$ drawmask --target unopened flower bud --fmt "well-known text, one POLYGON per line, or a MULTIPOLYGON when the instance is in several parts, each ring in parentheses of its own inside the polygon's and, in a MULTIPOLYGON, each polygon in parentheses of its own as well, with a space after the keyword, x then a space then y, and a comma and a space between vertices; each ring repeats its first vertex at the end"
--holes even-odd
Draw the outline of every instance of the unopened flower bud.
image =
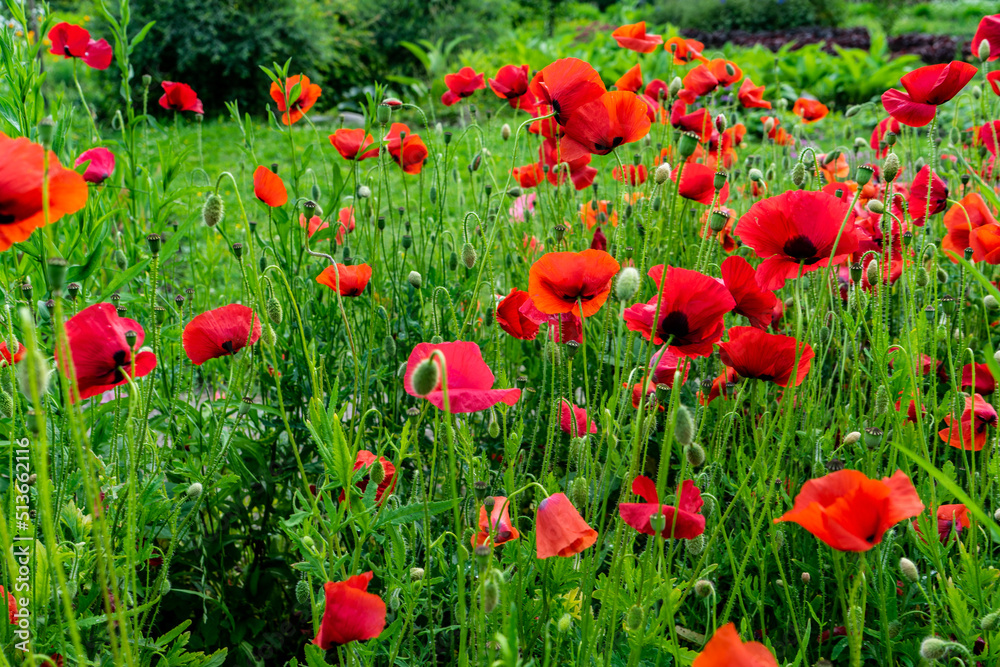
POLYGON ((631 632, 637 632, 642 628, 644 621, 644 613, 642 608, 638 605, 633 605, 628 610, 626 614, 626 627, 631 632))
POLYGON ((704 579, 696 581, 694 588, 695 593, 698 597, 703 599, 711 597, 715 594, 715 588, 711 581, 704 579))
POLYGON ((421 289, 422 285, 422 276, 419 272, 415 271, 410 271, 407 277, 407 282, 415 289, 421 289))
POLYGON ((372 464, 369 470, 369 479, 377 485, 382 483, 385 478, 385 469, 380 460, 375 460, 372 464))
POLYGON ((683 445, 691 445, 695 429, 692 417, 686 406, 682 404, 678 408, 676 418, 674 433, 676 440, 683 445))
POLYGON ((898 156, 894 153, 890 153, 883 162, 882 169, 883 178, 886 183, 890 183, 894 181, 899 172, 901 165, 898 156))
POLYGON ((921 642, 920 650, 920 654, 925 660, 934 661, 945 659, 949 652, 949 643, 935 637, 928 637, 921 642))
POLYGON ((500 132, 502 140, 506 141, 510 139, 512 133, 511 128, 509 124, 505 123, 501 128, 501 132, 500 132))
POLYGON ((912 583, 917 583, 919 580, 919 573, 916 564, 908 558, 902 557, 899 562, 900 569, 905 578, 912 583))
POLYGON ((202 217, 204 222, 207 226, 212 227, 221 222, 224 216, 224 204, 222 199, 215 192, 209 194, 204 203, 202 211, 202 217))
POLYGON ((424 578, 425 572, 424 568, 415 567, 410 568, 410 577, 412 581, 420 581, 424 578))
POLYGON ((664 184, 671 176, 671 166, 666 162, 662 162, 656 169, 654 173, 654 179, 657 184, 664 184))
POLYGON ((843 446, 850 446, 855 444, 861 440, 861 433, 857 431, 852 431, 846 435, 843 439, 843 446))
POLYGON ((477 259, 477 255, 475 249, 472 244, 467 242, 463 245, 462 252, 462 262, 468 269, 472 269, 475 265, 477 259))
POLYGON ((617 300, 625 302, 630 301, 640 289, 641 279, 638 270, 634 267, 625 267, 619 274, 615 286, 615 293, 617 300))
POLYGON ((791 180, 796 187, 803 185, 806 179, 806 172, 804 164, 800 161, 795 163, 792 169, 791 176, 791 180))
POLYGON ((202 484, 198 482, 194 482, 187 488, 186 492, 187 498, 195 499, 199 497, 203 492, 203 488, 202 484))
POLYGON ((983 38, 980 42, 977 50, 977 54, 978 58, 982 61, 986 61, 990 57, 991 51, 991 45, 988 39, 983 38))
POLYGON ((884 212, 884 206, 881 200, 876 199, 872 199, 867 202, 866 207, 868 211, 876 215, 882 215, 884 212))
POLYGON ((683 451, 688 463, 694 468, 701 466, 705 462, 706 456, 705 452, 702 446, 696 443, 684 446, 683 451))
POLYGON ((411 384, 415 393, 420 396, 425 396, 436 388, 440 379, 440 372, 437 364, 434 360, 427 358, 420 362, 416 367, 411 377, 411 384))
POLYGON ((759 182, 763 180, 764 176, 760 169, 754 168, 749 170, 748 175, 749 179, 753 182, 759 182))
POLYGON ((675 97, 680 91, 683 87, 683 83, 680 77, 675 76, 670 82, 668 87, 668 91, 671 97, 675 97))
POLYGON ((564 613, 560 618, 557 624, 557 628, 560 633, 565 633, 569 631, 571 627, 572 623, 572 616, 568 613, 564 613))
POLYGON ((370 198, 372 193, 370 188, 365 185, 360 185, 357 190, 357 194, 358 198, 363 199, 370 198))
POLYGON ((700 556, 704 549, 706 541, 703 534, 700 534, 691 539, 685 541, 685 545, 686 551, 691 555, 695 557, 700 556))

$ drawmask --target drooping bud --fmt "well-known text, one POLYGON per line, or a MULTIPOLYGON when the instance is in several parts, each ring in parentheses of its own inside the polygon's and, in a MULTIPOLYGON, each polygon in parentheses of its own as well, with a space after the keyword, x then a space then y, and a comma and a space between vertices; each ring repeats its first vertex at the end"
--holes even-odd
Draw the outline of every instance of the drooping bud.
POLYGON ((687 552, 694 557, 700 556, 705 547, 705 539, 704 534, 700 534, 692 539, 685 541, 685 547, 687 552))
POLYGON ((850 446, 860 441, 861 437, 861 433, 857 431, 852 431, 846 435, 843 439, 843 446, 850 446))
POLYGON ((995 611, 983 617, 980 621, 980 626, 983 631, 987 632, 991 632, 1000 627, 1000 612, 995 611))
POLYGON ((509 124, 505 123, 501 128, 501 132, 500 132, 502 140, 506 141, 510 139, 512 133, 511 128, 509 124))
POLYGON ((572 625, 572 616, 568 613, 564 613, 560 618, 557 624, 557 628, 559 632, 564 634, 569 631, 572 625))
POLYGON ((122 250, 117 249, 113 255, 115 263, 119 270, 122 271, 126 270, 128 267, 128 260, 126 256, 122 250))
POLYGON ((689 411, 685 405, 681 404, 678 408, 676 418, 674 433, 676 440, 683 445, 691 445, 695 429, 692 417, 689 411))
POLYGON ((283 317, 283 309, 279 300, 276 297, 272 296, 266 301, 266 310, 269 320, 275 325, 281 324, 283 317))
POLYGON ((414 270, 408 274, 407 279, 408 283, 415 289, 421 289, 422 285, 422 277, 420 273, 414 270))
POLYGON ((868 211, 876 215, 882 215, 884 212, 884 206, 882 201, 877 199, 872 199, 867 202, 866 207, 868 211))
POLYGON ((899 563, 900 569, 905 578, 912 583, 917 583, 919 580, 919 573, 916 564, 911 560, 905 557, 901 557, 899 563))
POLYGON ((666 162, 662 162, 656 169, 654 173, 654 179, 657 184, 662 184, 671 178, 671 166, 666 162))
POLYGON ((360 185, 357 190, 357 194, 358 198, 362 199, 366 199, 371 197, 372 193, 370 188, 365 185, 360 185))
POLYGON ((883 162, 882 169, 883 178, 886 183, 890 183, 894 181, 899 172, 901 165, 898 156, 894 153, 890 153, 883 162))
POLYGON ((753 182, 759 182, 763 180, 764 176, 760 169, 754 168, 749 170, 748 175, 749 179, 753 182))
POLYGON ((475 249, 472 244, 467 242, 463 245, 462 252, 462 262, 468 269, 472 269, 475 265, 477 259, 477 255, 475 249))
POLYGON ((411 378, 411 383, 416 395, 425 396, 436 388, 440 379, 440 371, 436 362, 429 358, 420 362, 415 369, 411 378))
POLYGON ((920 648, 920 654, 925 660, 934 661, 945 659, 949 652, 949 643, 935 637, 927 637, 922 642, 920 648))
POLYGON ((615 286, 615 292, 616 298, 620 301, 625 302, 629 301, 633 298, 640 288, 641 280, 638 270, 634 267, 625 267, 619 274, 615 286))
POLYGON ((705 599, 715 595, 715 588, 711 581, 705 579, 701 579, 695 582, 694 588, 695 594, 700 598, 705 599))
POLYGON ((800 187, 804 184, 806 177, 806 172, 804 164, 800 161, 797 161, 793 167, 791 174, 791 180, 796 187, 800 187))
POLYGON ((702 446, 696 443, 684 446, 684 454, 689 464, 694 468, 701 466, 706 461, 706 455, 702 446))
POLYGON ((213 227, 223 220, 224 214, 224 204, 222 199, 216 193, 212 192, 208 196, 205 201, 203 206, 202 213, 203 222, 209 227, 213 227))

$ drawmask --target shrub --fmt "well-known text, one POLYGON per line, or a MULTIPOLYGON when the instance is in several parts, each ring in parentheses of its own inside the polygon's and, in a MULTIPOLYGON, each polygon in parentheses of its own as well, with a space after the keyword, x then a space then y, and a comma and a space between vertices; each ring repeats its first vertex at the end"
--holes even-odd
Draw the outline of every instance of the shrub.
POLYGON ((656 23, 669 22, 689 29, 708 30, 742 30, 753 31, 776 30, 805 26, 826 25, 838 25, 843 19, 844 10, 842 0, 667 0, 654 10, 652 21, 656 23))

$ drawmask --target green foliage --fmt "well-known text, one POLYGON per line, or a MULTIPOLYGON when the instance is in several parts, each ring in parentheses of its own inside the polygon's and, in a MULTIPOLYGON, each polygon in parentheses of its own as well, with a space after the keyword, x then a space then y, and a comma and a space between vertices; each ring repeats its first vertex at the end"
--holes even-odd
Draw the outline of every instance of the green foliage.
POLYGON ((690 29, 710 31, 723 30, 767 31, 819 25, 838 25, 846 14, 843 0, 668 0, 658 4, 650 16, 653 23, 669 22, 690 29))

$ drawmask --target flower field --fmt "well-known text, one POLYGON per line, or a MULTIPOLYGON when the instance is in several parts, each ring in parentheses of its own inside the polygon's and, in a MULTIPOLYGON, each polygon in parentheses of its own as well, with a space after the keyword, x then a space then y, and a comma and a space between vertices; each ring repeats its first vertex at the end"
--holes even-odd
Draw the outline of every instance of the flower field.
MULTIPOLYGON (((0 665, 201 666, 246 665, 832 667, 1000 664, 1000 281, 1000 192, 995 166, 1000 137, 1000 14, 983 16, 962 59, 924 66, 912 54, 869 71, 856 51, 782 48, 769 73, 751 63, 641 21, 609 27, 600 61, 557 52, 541 67, 513 61, 488 70, 458 64, 430 83, 373 83, 354 114, 331 118, 330 88, 289 60, 258 63, 267 107, 232 101, 217 109, 187 82, 154 79, 130 60, 153 26, 133 19, 128 0, 77 23, 7 0, 0 47, 0 589, 10 623, 0 620, 0 665), (821 98, 782 79, 801 58, 852 69, 855 86, 823 83, 860 103, 821 98), (115 89, 115 110, 87 103, 97 83, 115 89), (859 91, 899 69, 870 99, 859 91)), ((430 72, 440 50, 412 48, 430 72)))

